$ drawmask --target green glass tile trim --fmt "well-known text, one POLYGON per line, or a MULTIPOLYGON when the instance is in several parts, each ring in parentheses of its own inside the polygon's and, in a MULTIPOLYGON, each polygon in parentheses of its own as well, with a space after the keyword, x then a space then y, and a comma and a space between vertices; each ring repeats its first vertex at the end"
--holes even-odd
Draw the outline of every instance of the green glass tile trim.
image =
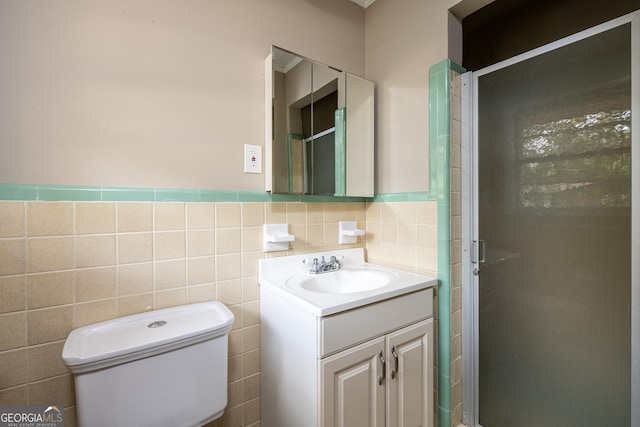
POLYGON ((376 194, 373 198, 372 202, 408 202, 431 201, 435 201, 436 199, 435 195, 429 191, 425 191, 423 192, 390 193, 376 194))
POLYGON ((239 192, 232 190, 200 190, 200 202, 239 202, 239 192))
POLYGON ((62 200, 66 201, 70 200, 79 201, 101 201, 101 191, 100 187, 76 186, 38 185, 37 188, 37 200, 48 201, 58 201, 62 200))
POLYGON ((438 426, 443 427, 451 427, 451 366, 450 362, 451 336, 450 312, 450 179, 450 79, 451 61, 447 59, 432 66, 429 70, 429 137, 430 145, 429 149, 430 191, 437 201, 438 238, 438 360, 449 362, 438 364, 438 426))
POLYGON ((269 194, 270 200, 270 201, 275 202, 299 202, 302 195, 298 194, 269 194))
POLYGON ((238 202, 271 202, 272 198, 271 194, 264 191, 238 191, 238 202))
POLYGON ((364 197, 353 197, 349 196, 341 197, 326 195, 300 195, 300 202, 331 202, 354 203, 359 203, 367 201, 371 199, 364 197))
POLYGON ((201 194, 200 190, 194 189, 156 189, 155 194, 155 201, 164 202, 197 202, 201 201, 201 194))
POLYGON ((101 197, 100 187, 81 187, 62 185, 40 185, 16 184, 0 184, 0 199, 5 200, 35 200, 58 201, 99 201, 101 197))
POLYGON ((346 195, 346 107, 335 110, 335 116, 334 120, 335 124, 335 196, 342 196, 346 195))
POLYGON ((31 185, 19 184, 0 184, 0 200, 37 200, 37 187, 31 185))
POLYGON ((449 65, 450 69, 458 74, 462 74, 466 72, 467 70, 462 66, 450 61, 449 65))
POLYGON ((130 188, 126 187, 102 187, 102 201, 129 201, 133 202, 146 201, 155 201, 155 189, 151 188, 140 188, 134 187, 130 188))
POLYGON ((340 197, 328 195, 317 195, 295 194, 274 194, 266 193, 270 199, 266 201, 277 202, 340 202, 345 203, 364 202, 371 199, 369 199, 362 197, 340 197))
POLYGON ((23 201, 136 201, 163 202, 302 202, 364 202, 371 199, 360 197, 347 197, 274 194, 262 191, 191 189, 186 189, 129 187, 71 186, 37 185, 23 184, 0 183, 0 200, 23 201))

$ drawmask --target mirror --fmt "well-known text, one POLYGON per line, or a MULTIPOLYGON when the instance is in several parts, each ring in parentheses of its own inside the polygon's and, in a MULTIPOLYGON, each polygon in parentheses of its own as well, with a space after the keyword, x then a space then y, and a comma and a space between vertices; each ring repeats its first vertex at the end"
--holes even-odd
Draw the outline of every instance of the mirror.
POLYGON ((266 114, 265 133, 265 156, 266 190, 276 194, 298 194, 373 197, 373 152, 374 86, 372 82, 279 48, 273 46, 272 53, 265 62, 265 110, 266 114))

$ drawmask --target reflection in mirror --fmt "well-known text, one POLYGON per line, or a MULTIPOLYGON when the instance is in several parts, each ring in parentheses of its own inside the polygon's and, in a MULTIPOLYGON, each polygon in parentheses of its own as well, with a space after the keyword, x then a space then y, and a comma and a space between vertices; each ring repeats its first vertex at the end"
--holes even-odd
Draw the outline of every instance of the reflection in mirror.
POLYGON ((278 49, 273 49, 273 71, 272 138, 272 193, 296 193, 300 194, 305 192, 306 183, 303 177, 304 171, 303 123, 302 116, 302 109, 312 102, 312 83, 311 79, 312 65, 311 61, 286 51, 278 49))
POLYGON ((368 152, 373 154, 373 83, 273 46, 271 57, 267 59, 265 72, 271 73, 271 79, 267 79, 267 108, 271 109, 271 123, 267 123, 266 159, 267 165, 267 190, 276 193, 324 195, 346 195, 373 196, 373 159, 369 162, 368 152), (349 149, 365 153, 354 170, 353 179, 349 179, 349 149), (355 128, 350 134, 346 125, 350 116, 346 114, 348 99, 353 99, 352 115, 355 128), (364 98, 370 101, 370 111, 362 107, 364 98), (351 80, 355 82, 350 97, 347 82, 351 80), (370 183, 359 183, 361 177, 370 179, 370 183), (346 139, 350 136, 354 140, 347 146, 346 139), (349 189, 353 189, 355 193, 349 195, 349 189), (358 148, 363 143, 370 146, 358 148), (363 93, 362 88, 371 93, 363 93), (345 183, 353 183, 351 187, 345 183))
POLYGON ((344 73, 338 70, 333 69, 325 65, 314 62, 312 69, 312 103, 303 110, 303 135, 305 139, 306 161, 305 176, 308 182, 304 193, 319 195, 335 195, 335 158, 336 132, 335 113, 337 109, 344 106, 344 89, 338 90, 344 87, 344 73))

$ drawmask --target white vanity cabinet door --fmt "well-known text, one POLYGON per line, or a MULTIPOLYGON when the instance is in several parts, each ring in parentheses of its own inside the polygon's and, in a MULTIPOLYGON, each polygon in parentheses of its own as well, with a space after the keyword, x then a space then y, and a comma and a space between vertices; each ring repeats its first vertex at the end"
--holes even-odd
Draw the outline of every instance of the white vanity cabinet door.
POLYGON ((379 380, 383 375, 383 366, 380 356, 384 357, 385 339, 381 337, 343 351, 335 355, 319 361, 320 365, 320 415, 319 425, 325 427, 385 427, 385 380, 380 385, 379 380))
POLYGON ((434 372, 433 363, 434 353, 433 318, 430 318, 343 351, 320 361, 320 415, 319 426, 324 427, 433 427, 434 411, 434 372), (385 371, 383 374, 383 363, 384 359, 385 371))
POLYGON ((434 354, 433 318, 431 318, 387 335, 386 344, 387 366, 387 427, 433 427, 434 410, 433 405, 434 398, 433 394, 434 382, 433 354, 434 354))

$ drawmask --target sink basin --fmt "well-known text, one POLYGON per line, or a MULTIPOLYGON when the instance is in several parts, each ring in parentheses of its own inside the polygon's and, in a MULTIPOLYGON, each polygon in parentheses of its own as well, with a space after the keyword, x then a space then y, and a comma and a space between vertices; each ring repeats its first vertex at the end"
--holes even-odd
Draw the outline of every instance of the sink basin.
POLYGON ((301 254, 261 259, 259 263, 259 277, 261 304, 269 298, 285 298, 312 314, 321 317, 330 315, 437 285, 437 280, 430 277, 364 262, 364 248, 353 248, 335 251, 301 254), (308 259, 337 256, 343 256, 342 267, 339 271, 314 275, 309 273, 308 259))
POLYGON ((361 267, 363 268, 344 268, 335 272, 331 272, 315 275, 297 275, 292 277, 285 282, 287 286, 294 289, 301 288, 307 291, 320 293, 341 294, 347 294, 372 291, 381 288, 390 284, 393 279, 397 278, 396 274, 392 272, 371 268, 361 267))

